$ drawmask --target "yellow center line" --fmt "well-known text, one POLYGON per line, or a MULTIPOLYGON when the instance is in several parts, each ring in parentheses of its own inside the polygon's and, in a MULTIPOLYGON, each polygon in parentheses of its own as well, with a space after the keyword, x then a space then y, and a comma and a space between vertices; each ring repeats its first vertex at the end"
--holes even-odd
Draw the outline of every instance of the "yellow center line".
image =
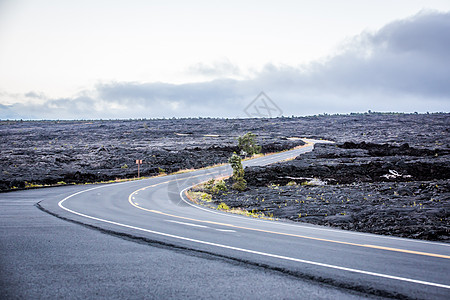
MULTIPOLYGON (((362 244, 319 238, 295 234, 286 233, 273 231, 254 228, 244 227, 231 224, 205 220, 201 220, 187 217, 180 216, 159 211, 145 208, 141 207, 133 202, 132 195, 140 191, 150 187, 154 187, 163 184, 175 181, 180 179, 175 179, 156 184, 137 190, 129 195, 129 203, 135 207, 139 209, 153 213, 181 219, 203 223, 211 224, 228 227, 247 230, 287 236, 300 238, 319 241, 353 246, 376 249, 389 251, 406 253, 441 258, 450 259, 450 256, 446 255, 431 253, 410 250, 395 248, 374 245, 368 244, 362 244)), ((203 175, 193 176, 198 177, 203 175)))
MULTIPOLYGON (((211 224, 228 227, 247 230, 267 233, 288 236, 301 238, 306 239, 326 242, 368 248, 390 251, 420 255, 441 258, 450 259, 450 255, 446 255, 424 252, 410 250, 388 247, 374 245, 368 244, 361 244, 334 240, 307 236, 287 233, 273 231, 239 226, 234 225, 230 224, 211 221, 197 219, 175 215, 141 207, 132 201, 132 195, 138 192, 149 188, 176 181, 180 180, 182 179, 173 179, 139 189, 129 195, 129 203, 133 206, 139 209, 153 213, 181 219, 203 223, 211 224)), ((193 178, 212 174, 218 172, 212 172, 209 174, 202 174, 194 176, 188 178, 193 178)), ((306 147, 314 143, 308 143, 304 145, 295 149, 306 147)))

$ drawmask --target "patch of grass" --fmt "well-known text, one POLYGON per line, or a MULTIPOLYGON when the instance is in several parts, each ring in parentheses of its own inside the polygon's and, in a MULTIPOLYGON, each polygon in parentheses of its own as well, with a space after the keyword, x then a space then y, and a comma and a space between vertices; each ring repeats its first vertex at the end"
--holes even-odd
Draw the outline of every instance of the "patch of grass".
POLYGON ((268 188, 273 189, 279 189, 279 186, 281 185, 272 183, 269 185, 268 184, 268 188))
POLYGON ((260 219, 271 220, 277 220, 273 215, 272 213, 266 214, 262 213, 264 212, 259 212, 251 211, 251 212, 241 208, 233 208, 228 210, 227 211, 227 212, 244 216, 256 218, 260 219))
POLYGON ((228 206, 228 205, 223 202, 222 202, 217 206, 217 210, 229 211, 230 209, 228 206))
POLYGON ((195 203, 199 204, 202 202, 211 202, 212 200, 212 195, 204 192, 196 191, 188 191, 189 198, 192 202, 193 199, 195 203))
POLYGON ((26 188, 35 188, 42 187, 45 185, 41 184, 38 184, 32 183, 25 181, 24 186, 26 188))

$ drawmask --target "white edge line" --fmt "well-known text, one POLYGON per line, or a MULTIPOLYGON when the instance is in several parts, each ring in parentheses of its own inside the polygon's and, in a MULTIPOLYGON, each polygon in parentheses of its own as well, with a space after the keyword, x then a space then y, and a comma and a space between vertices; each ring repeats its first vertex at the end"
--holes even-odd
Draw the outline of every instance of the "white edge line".
POLYGON ((256 221, 254 222, 275 223, 284 226, 317 230, 322 231, 341 233, 355 235, 370 237, 374 237, 379 239, 398 240, 406 242, 415 243, 419 243, 450 247, 450 244, 441 243, 428 241, 416 240, 404 238, 387 236, 358 232, 327 228, 322 228, 318 226, 308 226, 300 224, 292 224, 281 222, 274 220, 267 220, 247 217, 219 211, 216 211, 197 205, 186 199, 184 192, 196 185, 194 185, 184 189, 180 192, 180 196, 183 201, 194 208, 199 209, 205 211, 209 213, 216 214, 229 217, 242 219, 256 221))
POLYGON ((210 228, 207 226, 201 225, 190 223, 183 222, 172 220, 167 220, 165 221, 179 224, 189 226, 203 228, 210 228))
MULTIPOLYGON (((292 224, 281 222, 276 222, 282 226, 297 227, 311 229, 330 232, 334 232, 355 235, 370 237, 374 237, 379 239, 398 240, 407 242, 412 243, 418 243, 435 245, 440 246, 450 247, 450 244, 428 241, 408 239, 406 238, 388 236, 366 233, 343 230, 328 228, 324 228, 313 226, 307 226, 300 224, 292 224)), ((256 221, 257 222, 271 223, 277 221, 271 221, 260 219, 251 218, 230 213, 227 213, 216 211, 202 207, 191 202, 184 197, 184 192, 198 184, 197 183, 184 189, 180 192, 180 196, 183 201, 193 207, 210 213, 215 214, 237 218, 256 221)), ((303 153, 311 152, 307 151, 303 153)))
POLYGON ((120 223, 83 214, 67 208, 62 205, 62 203, 76 195, 93 190, 107 186, 112 186, 110 185, 105 185, 77 192, 61 200, 58 204, 59 207, 69 212, 86 218, 136 230, 171 238, 217 247, 247 253, 291 261, 334 269, 367 275, 402 281, 443 288, 450 289, 449 285, 442 284, 395 276, 373 272, 355 269, 317 262, 268 253, 252 250, 231 246, 210 242, 180 236, 156 231, 120 223))

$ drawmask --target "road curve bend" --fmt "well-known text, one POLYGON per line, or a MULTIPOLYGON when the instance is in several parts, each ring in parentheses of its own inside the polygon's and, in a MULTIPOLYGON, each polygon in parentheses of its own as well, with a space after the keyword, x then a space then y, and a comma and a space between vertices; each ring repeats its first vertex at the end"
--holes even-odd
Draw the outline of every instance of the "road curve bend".
MULTIPOLYGON (((372 293, 382 296, 436 299, 450 299, 450 245, 440 243, 353 232, 299 223, 263 220, 220 212, 195 205, 186 199, 184 191, 194 185, 216 177, 229 176, 232 170, 228 165, 203 170, 142 180, 97 186, 76 192, 58 201, 41 201, 40 206, 53 214, 109 231, 185 249, 203 252, 277 270, 301 277, 315 279, 341 287, 372 293)), ((266 165, 292 158, 312 150, 314 143, 322 141, 306 140, 309 144, 296 149, 245 161, 244 166, 266 165)))

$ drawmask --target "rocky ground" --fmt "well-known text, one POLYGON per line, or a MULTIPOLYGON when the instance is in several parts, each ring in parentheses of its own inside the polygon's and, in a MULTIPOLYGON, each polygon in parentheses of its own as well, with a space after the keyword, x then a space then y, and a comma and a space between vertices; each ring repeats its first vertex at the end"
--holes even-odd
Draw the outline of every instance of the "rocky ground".
POLYGON ((406 144, 399 146, 380 144, 346 142, 341 144, 318 144, 313 152, 298 157, 294 160, 273 165, 265 168, 257 167, 245 168, 245 178, 248 184, 247 190, 243 192, 232 191, 230 179, 227 181, 228 191, 212 196, 216 204, 223 202, 231 208, 240 208, 253 212, 290 220, 336 227, 343 229, 414 238, 450 242, 450 150, 443 147, 439 149, 414 148, 406 144))
POLYGON ((246 168, 247 191, 239 193, 230 190, 224 194, 214 195, 214 203, 224 202, 229 206, 271 214, 275 217, 354 230, 433 240, 449 241, 449 188, 450 114, 372 114, 330 115, 268 119, 197 119, 62 121, 0 121, 0 190, 5 191, 37 184, 78 183, 133 177, 137 175, 136 159, 144 160, 141 175, 148 176, 173 172, 183 169, 198 168, 225 162, 233 152, 238 152, 236 138, 250 131, 256 134, 264 152, 274 152, 294 147, 302 143, 290 137, 308 137, 336 141, 335 145, 317 145, 315 150, 292 161, 277 164, 264 168, 246 168))
POLYGON ((1 155, 0 174, 0 191, 33 186, 39 184, 76 183, 94 182, 136 177, 137 173, 136 159, 143 160, 140 176, 152 176, 161 173, 169 173, 184 169, 199 168, 226 162, 233 152, 238 152, 236 137, 251 131, 256 133, 265 153, 280 151, 297 146, 303 142, 287 140, 277 120, 258 120, 252 121, 217 119, 173 119, 169 120, 55 121, 0 121, 0 151, 1 155))

